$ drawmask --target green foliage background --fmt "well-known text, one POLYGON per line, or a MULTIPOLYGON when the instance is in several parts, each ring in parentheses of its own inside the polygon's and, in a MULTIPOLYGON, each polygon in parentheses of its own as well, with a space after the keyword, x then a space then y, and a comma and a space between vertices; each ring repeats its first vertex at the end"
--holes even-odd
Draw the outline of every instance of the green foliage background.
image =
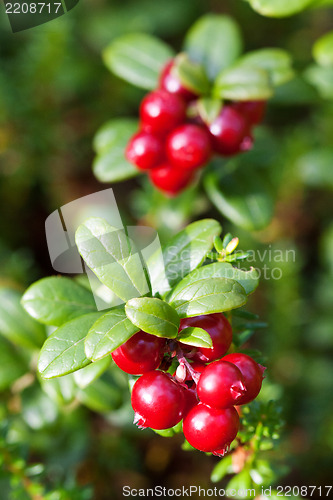
MULTIPOLYGON (((269 169, 273 190, 261 213, 267 219, 265 228, 251 233, 234 225, 222 216, 207 199, 203 187, 195 187, 175 201, 167 202, 140 178, 112 185, 125 223, 145 222, 158 228, 162 241, 196 218, 211 216, 222 222, 224 230, 239 235, 241 248, 256 255, 255 267, 269 269, 248 307, 270 325, 256 335, 250 346, 265 353, 269 376, 263 390, 263 400, 276 399, 281 403, 285 427, 279 447, 268 453, 268 460, 275 466, 272 482, 288 485, 326 485, 331 479, 333 436, 332 404, 333 382, 332 376, 333 320, 331 312, 333 297, 333 256, 332 193, 333 81, 313 59, 312 48, 317 39, 332 28, 333 13, 329 9, 308 10, 293 17, 276 19, 260 16, 241 0, 220 0, 98 1, 84 0, 66 16, 37 28, 13 35, 3 10, 0 19, 0 197, 1 201, 0 284, 20 292, 34 280, 54 273, 50 264, 44 234, 44 222, 47 215, 65 203, 105 187, 94 179, 91 168, 93 158, 92 141, 97 128, 113 117, 136 116, 138 104, 144 93, 112 75, 103 64, 101 52, 116 36, 139 31, 155 34, 178 49, 185 32, 198 17, 206 12, 227 13, 235 18, 243 29, 246 51, 273 46, 290 50, 299 78, 281 87, 270 102, 264 126, 259 130, 255 152, 247 161, 240 158, 242 175, 236 186, 238 193, 248 187, 252 169, 262 161, 264 169, 269 169), (294 250, 284 262, 274 261, 275 250, 294 250), (276 266, 282 269, 282 279, 273 279, 271 272, 276 266)), ((13 359, 13 346, 6 338, 0 322, 1 417, 0 447, 2 466, 0 486, 3 499, 73 500, 121 498, 121 486, 146 487, 161 484, 171 487, 194 484, 209 487, 211 471, 217 460, 199 453, 182 451, 178 437, 167 440, 148 431, 140 433, 131 423, 126 382, 119 370, 108 370, 93 389, 82 389, 78 397, 83 406, 72 400, 73 381, 70 377, 58 386, 47 381, 47 392, 56 396, 48 400, 31 374, 19 385, 9 385, 37 361, 28 347, 15 352, 18 363, 11 365, 10 381, 5 379, 6 359, 13 359)), ((226 193, 234 192, 233 165, 230 161, 230 178, 226 180, 226 193)), ((9 299, 15 292, 1 292, 2 318, 9 299)), ((39 345, 43 333, 35 325, 32 344, 39 345)))

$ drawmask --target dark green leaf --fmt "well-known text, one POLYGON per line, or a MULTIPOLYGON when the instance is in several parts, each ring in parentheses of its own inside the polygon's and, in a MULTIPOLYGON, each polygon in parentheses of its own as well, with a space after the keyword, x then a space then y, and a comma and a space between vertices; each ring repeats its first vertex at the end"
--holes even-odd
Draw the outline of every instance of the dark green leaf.
POLYGON ((269 74, 268 72, 260 68, 239 64, 238 64, 224 70, 217 76, 214 87, 213 93, 215 97, 218 97, 233 100, 262 100, 270 98, 273 94, 273 90, 269 74))
POLYGON ((220 234, 222 230, 221 226, 217 221, 210 219, 203 219, 189 225, 170 240, 170 241, 163 249, 163 251, 157 251, 147 263, 149 273, 154 295, 156 292, 165 293, 181 279, 194 269, 201 265, 209 251, 213 248, 214 238, 220 234))
POLYGON ((20 302, 21 298, 21 294, 16 290, 3 287, 5 288, 0 288, 0 334, 7 338, 8 340, 17 345, 31 349, 35 349, 40 348, 46 336, 45 328, 29 316, 23 308, 20 302))
POLYGON ((292 79, 294 75, 292 68, 292 60, 290 54, 282 49, 272 48, 266 48, 251 52, 246 54, 238 61, 239 65, 252 67, 262 69, 267 71, 270 77, 271 82, 275 85, 280 85, 292 79))
POLYGON ((193 271, 175 286, 168 297, 168 301, 173 302, 173 298, 179 294, 182 290, 192 283, 194 283, 203 279, 216 278, 227 278, 238 282, 245 290, 246 294, 250 294, 257 288, 259 281, 259 276, 257 271, 253 267, 248 271, 239 269, 226 262, 217 262, 199 268, 199 269, 193 271))
POLYGON ((89 267, 99 279, 104 284, 114 292, 117 296, 126 301, 132 298, 147 294, 149 291, 149 287, 140 257, 135 248, 133 243, 128 237, 123 229, 118 229, 108 224, 104 219, 98 218, 90 218, 77 229, 75 237, 77 246, 81 255, 89 267))
POLYGON ((26 365, 18 353, 12 345, 4 339, 5 338, 0 337, 0 392, 8 388, 13 382, 26 373, 28 369, 26 365))
POLYGON ((304 10, 312 4, 314 0, 248 0, 252 8, 262 15, 269 17, 285 17, 293 15, 298 13, 304 10))
POLYGON ((125 155, 125 149, 130 138, 137 131, 138 125, 137 121, 133 119, 116 119, 108 122, 102 126, 95 136, 94 141, 94 147, 97 154, 94 161, 93 166, 94 173, 98 180, 102 182, 117 182, 135 176, 139 174, 139 170, 126 160, 125 155))
POLYGON ((108 355, 132 337, 132 336, 140 330, 130 322, 127 318, 123 307, 113 309, 105 314, 94 323, 90 329, 85 341, 85 351, 88 358, 95 362, 96 361, 108 355))
POLYGON ((180 342, 189 345, 199 347, 208 348, 212 348, 212 340, 209 334, 204 329, 196 327, 187 327, 180 331, 177 338, 180 342))
POLYGON ((177 313, 169 304, 157 298, 142 297, 129 300, 125 307, 126 315, 132 323, 142 330, 146 332, 160 337, 173 338, 177 336, 180 321, 177 313))
POLYGON ((227 311, 245 305, 247 298, 244 288, 240 284, 233 280, 225 278, 202 278, 202 279, 188 284, 177 293, 173 294, 171 303, 176 310, 180 317, 188 317, 227 311))
POLYGON ((139 87, 150 90, 157 87, 159 75, 165 64, 173 55, 171 48, 160 40, 150 35, 142 33, 130 33, 122 36, 111 43, 104 51, 103 55, 106 66, 115 74, 125 80, 139 87))
POLYGON ((194 61, 202 64, 205 68, 209 78, 213 80, 220 71, 230 65, 238 58, 242 51, 242 37, 238 26, 233 19, 227 16, 208 14, 201 18, 194 24, 186 35, 184 47, 190 58, 194 61))
POLYGON ((319 65, 324 66, 333 67, 333 31, 330 32, 319 38, 316 42, 313 47, 313 54, 314 58, 319 65))
POLYGON ((108 356, 98 361, 94 362, 79 370, 74 373, 73 376, 76 383, 81 389, 85 388, 97 379, 106 371, 109 366, 111 362, 111 356, 108 356))
POLYGON ((45 342, 41 350, 38 362, 38 370, 42 377, 47 379, 68 374, 80 369, 88 365, 90 361, 86 356, 84 350, 84 340, 89 330, 99 317, 101 313, 91 313, 75 319, 59 327, 45 342))
POLYGON ((176 77, 178 77, 181 82, 185 88, 190 90, 194 92, 195 94, 200 95, 208 93, 210 89, 210 83, 208 79, 204 69, 202 65, 195 63, 190 60, 186 54, 180 54, 176 59, 175 65, 172 69, 176 77))
POLYGON ((76 317, 96 311, 96 304, 93 296, 89 291, 72 280, 65 277, 49 277, 40 280, 29 287, 23 296, 21 302, 26 311, 33 317, 42 323, 55 326, 59 326, 68 321, 76 317))

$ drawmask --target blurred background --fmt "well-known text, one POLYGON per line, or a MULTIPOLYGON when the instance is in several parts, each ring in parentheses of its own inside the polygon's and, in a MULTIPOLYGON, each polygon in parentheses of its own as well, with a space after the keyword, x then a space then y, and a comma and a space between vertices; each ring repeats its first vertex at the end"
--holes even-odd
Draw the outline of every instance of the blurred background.
MULTIPOLYGON (((157 35, 179 50, 185 32, 198 17, 207 12, 226 13, 234 17, 243 31, 246 50, 275 46, 290 50, 299 76, 313 63, 312 46, 317 39, 332 28, 333 12, 327 9, 306 11, 290 18, 274 19, 262 17, 241 0, 160 0, 156 2, 149 0, 83 0, 69 14, 39 27, 12 35, 3 7, 0 13, 0 186, 1 225, 0 238, 0 279, 2 307, 18 312, 20 293, 35 280, 54 273, 48 255, 44 227, 46 217, 57 208, 75 199, 111 186, 99 183, 92 174, 92 139, 97 129, 108 119, 124 116, 135 116, 144 91, 125 83, 110 73, 103 64, 101 52, 112 39, 126 32, 143 31, 157 35)), ((207 198, 201 184, 171 202, 155 192, 141 178, 112 185, 125 223, 144 223, 158 228, 162 241, 194 219, 210 216, 221 221, 224 230, 238 236, 242 250, 252 250, 257 259, 249 264, 262 270, 266 264, 268 271, 247 307, 270 325, 253 336, 250 347, 262 350, 268 371, 262 398, 278 400, 285 423, 279 445, 266 455, 276 473, 271 480, 280 485, 326 485, 331 481, 333 437, 332 401, 333 335, 333 195, 333 97, 319 81, 318 86, 299 81, 282 87, 270 102, 256 147, 265 158, 274 184, 273 216, 264 229, 250 232, 235 226, 221 215, 207 198)), ((4 338, 0 320, 0 388, 1 392, 0 479, 1 499, 80 500, 121 498, 124 483, 136 488, 160 485, 171 487, 192 485, 211 486, 210 476, 217 459, 198 452, 181 450, 181 437, 166 439, 149 431, 139 431, 133 426, 126 380, 111 366, 94 385, 77 392, 72 378, 54 383, 39 383, 31 367, 36 365, 36 351, 14 346, 4 338), (12 377, 5 379, 1 371, 7 362, 13 365, 12 377)))

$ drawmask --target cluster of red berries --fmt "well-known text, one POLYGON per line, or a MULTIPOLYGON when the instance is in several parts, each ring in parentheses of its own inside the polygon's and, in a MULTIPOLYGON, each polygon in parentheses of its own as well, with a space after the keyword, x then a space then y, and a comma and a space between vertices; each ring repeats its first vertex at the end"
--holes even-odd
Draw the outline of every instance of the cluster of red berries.
POLYGON ((174 71, 175 61, 171 60, 165 67, 161 74, 158 89, 146 95, 140 105, 140 130, 130 140, 126 149, 126 158, 139 169, 148 172, 152 183, 159 189, 169 195, 175 195, 190 184, 196 170, 205 165, 209 160, 213 153, 228 156, 251 149, 253 141, 251 133, 252 127, 262 120, 266 105, 265 101, 231 102, 223 106, 218 116, 210 123, 205 123, 199 115, 190 117, 188 111, 195 109, 194 102, 198 97, 195 93, 185 88, 174 71))
POLYGON ((186 439, 194 447, 205 452, 211 452, 218 456, 223 455, 236 436, 239 429, 239 415, 235 407, 248 403, 257 397, 260 391, 265 368, 254 361, 250 356, 240 353, 226 354, 232 342, 232 330, 230 324, 222 313, 181 319, 180 330, 189 327, 197 327, 205 329, 212 337, 212 348, 203 348, 193 347, 174 341, 160 338, 141 331, 112 353, 113 360, 126 373, 142 376, 134 383, 132 394, 132 404, 135 414, 134 422, 141 428, 149 427, 156 430, 168 429, 176 425, 183 419, 183 431, 186 439), (176 355, 179 362, 176 372, 172 375, 166 371, 170 366, 171 361, 176 355))

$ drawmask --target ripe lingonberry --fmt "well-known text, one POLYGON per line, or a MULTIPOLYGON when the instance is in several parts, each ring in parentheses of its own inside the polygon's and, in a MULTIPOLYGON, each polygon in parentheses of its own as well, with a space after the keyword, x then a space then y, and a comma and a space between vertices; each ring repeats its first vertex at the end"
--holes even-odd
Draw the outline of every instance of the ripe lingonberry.
POLYGON ((184 419, 183 426, 184 435, 188 442, 194 447, 205 452, 214 452, 218 450, 220 452, 228 446, 236 437, 239 427, 239 418, 236 410, 232 407, 220 410, 201 403, 192 408, 184 419))
POLYGON ((239 369, 232 363, 227 361, 220 360, 214 362, 207 366, 201 374, 197 387, 197 391, 200 401, 212 407, 221 409, 229 407, 229 406, 239 404, 239 401, 244 394, 246 390, 244 377, 239 369))
POLYGON ((172 131, 167 140, 166 149, 168 158, 172 164, 182 169, 192 170, 204 165, 209 160, 211 153, 210 137, 204 128, 197 125, 190 124, 186 124, 178 127, 172 131))
MULTIPOLYGON (((180 330, 181 330, 187 327, 198 327, 207 331, 211 337, 213 346, 212 348, 198 348, 192 359, 198 361, 208 362, 216 360, 222 357, 226 353, 230 346, 232 341, 232 329, 229 322, 222 313, 213 313, 215 314, 204 315, 182 319, 180 323, 180 330)), ((189 347, 183 345, 184 348, 189 347)))
POLYGON ((234 102, 232 105, 233 108, 246 117, 250 125, 256 125, 260 123, 263 119, 266 107, 266 101, 262 100, 257 100, 255 101, 242 101, 234 102))
POLYGON ((159 83, 160 88, 172 94, 178 95, 178 96, 187 101, 195 98, 197 95, 190 90, 184 87, 179 78, 175 73, 174 69, 175 65, 175 61, 172 59, 166 64, 161 73, 159 83))
POLYGON ((165 339, 140 331, 113 352, 112 357, 117 366, 127 373, 134 375, 139 375, 156 369, 160 364, 163 354, 163 348, 165 344, 165 339))
POLYGON ((136 165, 140 170, 147 170, 152 168, 158 164, 161 161, 163 153, 163 143, 158 137, 143 131, 141 131, 134 135, 130 140, 127 146, 125 154, 128 161, 136 165))
POLYGON ((186 107, 184 101, 176 95, 171 94, 163 90, 158 90, 148 93, 141 102, 140 111, 141 125, 143 130, 147 132, 159 135, 163 135, 169 132, 184 121, 186 116, 186 107))
POLYGON ((156 187, 170 195, 175 195, 183 189, 190 183, 193 178, 192 172, 180 169, 168 163, 164 163, 156 167, 149 172, 150 178, 152 182, 156 187))
POLYGON ((149 427, 158 430, 166 429, 172 427, 178 423, 182 418, 185 402, 184 389, 167 374, 160 371, 151 371, 141 376, 136 382, 133 387, 131 400, 135 416, 134 422, 140 427, 149 427))
POLYGON ((192 408, 197 405, 199 401, 198 400, 197 393, 195 385, 192 387, 187 387, 189 388, 182 387, 184 393, 185 401, 183 412, 183 419, 187 415, 192 408))
POLYGON ((225 356, 221 361, 226 361, 231 363, 235 365, 239 369, 243 376, 246 390, 245 394, 237 401, 237 405, 240 405, 248 403, 257 397, 260 391, 262 385, 263 375, 265 368, 257 363, 249 356, 245 354, 241 353, 233 353, 225 356))
POLYGON ((225 105, 222 109, 221 113, 218 116, 208 127, 212 137, 213 149, 218 153, 224 155, 232 155, 240 151, 242 142, 248 131, 248 126, 247 119, 237 110, 230 105, 225 105))

